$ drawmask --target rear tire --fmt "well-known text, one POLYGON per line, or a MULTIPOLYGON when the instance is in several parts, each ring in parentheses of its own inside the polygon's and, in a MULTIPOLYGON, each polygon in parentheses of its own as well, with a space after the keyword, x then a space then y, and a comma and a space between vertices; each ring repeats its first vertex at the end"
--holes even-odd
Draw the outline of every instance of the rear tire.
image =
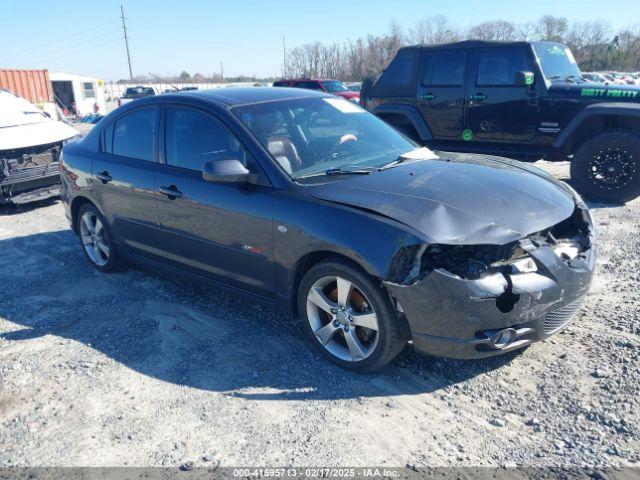
POLYGON ((108 273, 120 270, 123 266, 123 262, 112 240, 107 223, 103 216, 93 204, 87 203, 80 207, 77 216, 77 225, 78 233, 84 254, 94 268, 104 273, 108 273))
POLYGON ((309 339, 324 357, 343 368, 362 373, 378 371, 395 358, 407 342, 401 333, 394 309, 386 292, 369 277, 357 269, 338 260, 321 263, 311 268, 302 279, 298 291, 298 309, 303 326, 309 339))
POLYGON ((597 201, 616 203, 624 203, 633 199, 640 195, 640 137, 627 131, 610 131, 596 136, 584 142, 577 150, 571 163, 571 177, 577 191, 588 198, 597 201))

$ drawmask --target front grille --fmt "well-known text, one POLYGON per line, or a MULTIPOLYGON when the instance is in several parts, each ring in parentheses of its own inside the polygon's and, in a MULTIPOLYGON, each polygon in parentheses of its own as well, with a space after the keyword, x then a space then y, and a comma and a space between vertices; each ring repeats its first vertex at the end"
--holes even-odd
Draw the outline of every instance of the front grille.
POLYGON ((546 314, 544 318, 544 326, 545 334, 549 335, 556 332, 568 324, 581 307, 584 300, 579 299, 560 308, 546 314))

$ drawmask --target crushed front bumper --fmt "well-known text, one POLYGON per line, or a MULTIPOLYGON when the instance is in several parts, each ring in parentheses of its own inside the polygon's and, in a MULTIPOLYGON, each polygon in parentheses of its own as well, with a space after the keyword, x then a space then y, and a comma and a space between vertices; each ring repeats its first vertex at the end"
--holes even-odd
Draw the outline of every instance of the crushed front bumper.
POLYGON ((56 162, 43 166, 39 166, 13 172, 8 175, 0 175, 0 204, 5 203, 21 204, 53 197, 60 195, 61 184, 59 172, 59 164, 56 162))
POLYGON ((415 349, 424 353, 440 356, 465 359, 487 357, 514 350, 544 339, 565 327, 579 309, 582 301, 589 289, 595 264, 595 246, 590 249, 585 260, 569 263, 558 257, 550 247, 542 246, 528 253, 537 261, 538 272, 506 275, 498 273, 476 280, 466 280, 441 269, 432 271, 415 283, 408 285, 384 282, 391 295, 396 300, 399 313, 405 316, 410 328, 415 349), (511 340, 506 345, 496 345, 496 339, 507 328, 511 340))

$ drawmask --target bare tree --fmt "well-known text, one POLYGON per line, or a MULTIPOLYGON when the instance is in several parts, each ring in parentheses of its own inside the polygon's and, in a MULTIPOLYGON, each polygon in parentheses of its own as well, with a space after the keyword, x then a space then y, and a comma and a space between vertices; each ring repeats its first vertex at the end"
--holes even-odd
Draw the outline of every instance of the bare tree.
POLYGON ((524 22, 516 25, 516 37, 521 40, 528 41, 534 40, 537 36, 537 25, 533 22, 524 22))
POLYGON ((456 27, 449 23, 448 19, 442 15, 430 16, 416 22, 415 26, 409 30, 409 41, 414 44, 421 44, 426 45, 441 44, 456 41, 461 38, 460 32, 456 27))
POLYGON ((484 22, 470 28, 467 35, 468 38, 483 40, 510 41, 515 39, 517 30, 513 23, 502 20, 493 20, 484 22))
POLYGON ((541 40, 557 42, 561 42, 563 41, 568 29, 568 20, 563 17, 557 17, 550 15, 545 15, 538 21, 537 28, 537 32, 538 36, 541 40))

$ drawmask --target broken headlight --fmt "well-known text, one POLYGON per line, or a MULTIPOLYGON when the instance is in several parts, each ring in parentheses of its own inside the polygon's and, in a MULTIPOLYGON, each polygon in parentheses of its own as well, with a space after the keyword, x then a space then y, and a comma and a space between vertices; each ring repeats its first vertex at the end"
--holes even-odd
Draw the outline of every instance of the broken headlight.
POLYGON ((536 272, 538 269, 536 264, 534 260, 529 256, 519 258, 504 262, 500 262, 497 264, 493 264, 493 266, 498 267, 510 267, 510 274, 529 273, 536 272))

